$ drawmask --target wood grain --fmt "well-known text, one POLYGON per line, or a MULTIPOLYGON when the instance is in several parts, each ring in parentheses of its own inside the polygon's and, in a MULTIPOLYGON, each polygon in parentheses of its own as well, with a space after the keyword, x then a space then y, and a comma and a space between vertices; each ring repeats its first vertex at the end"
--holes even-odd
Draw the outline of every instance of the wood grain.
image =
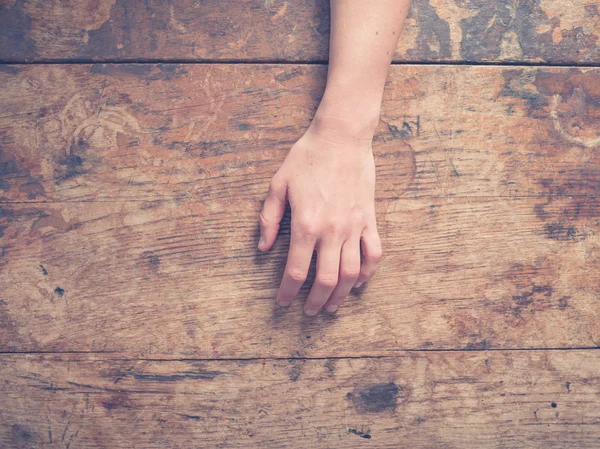
MULTIPOLYGON (((257 217, 271 176, 311 120, 324 88, 328 45, 329 7, 327 0, 165 1, 161 0, 0 0, 0 62, 148 62, 143 64, 0 65, 0 448, 350 448, 368 445, 379 448, 597 448, 599 439, 600 273, 600 69, 415 65, 391 67, 374 144, 378 176, 376 208, 385 257, 376 278, 354 293, 337 313, 308 318, 300 310, 315 272, 289 311, 275 306, 274 299, 288 249, 291 219, 287 213, 277 242, 270 254, 257 253, 257 217), (306 62, 311 64, 263 64, 259 62, 306 62)), ((586 66, 600 63, 600 13, 595 2, 544 0, 414 0, 394 62, 495 63, 516 62, 586 66)))
MULTIPOLYGON (((270 179, 292 145, 309 125, 324 88, 326 69, 322 66, 296 65, 95 65, 1 66, 0 74, 2 114, 0 118, 0 201, 38 202, 42 201, 199 200, 209 203, 223 203, 239 197, 255 201, 263 196, 270 179)), ((385 91, 381 120, 373 143, 378 169, 378 199, 462 196, 499 197, 597 196, 600 191, 600 89, 600 69, 413 66, 392 68, 385 91)))
MULTIPOLYGON (((327 59, 329 31, 329 2, 325 0, 251 0, 228 2, 217 0, 184 0, 175 2, 159 0, 91 0, 82 1, 43 0, 3 0, 0 4, 0 60, 17 62, 58 60, 65 61, 97 60, 126 61, 155 60, 205 61, 322 61, 327 59)), ((494 2, 447 0, 413 0, 406 27, 394 57, 394 61, 524 62, 569 63, 588 64, 600 62, 600 17, 597 3, 592 1, 528 0, 499 0, 494 2)))
POLYGON ((24 355, 0 356, 0 393, 4 401, 0 411, 0 446, 8 448, 165 448, 354 448, 366 446, 380 448, 513 448, 517 447, 596 448, 598 440, 599 406, 598 351, 521 351, 511 352, 405 353, 393 358, 363 359, 216 361, 180 361, 112 360, 107 356, 94 357, 79 355, 50 356, 24 355))
POLYGON ((275 305, 274 298, 285 263, 289 239, 289 218, 285 222, 273 252, 266 254, 257 253, 257 220, 262 198, 232 198, 226 201, 76 202, 2 205, 0 224, 2 231, 0 266, 0 351, 114 351, 126 354, 167 357, 357 356, 394 354, 405 349, 534 348, 596 347, 600 338, 598 299, 600 292, 600 197, 552 197, 540 198, 458 198, 381 200, 376 204, 385 257, 376 277, 352 296, 336 315, 323 314, 315 318, 303 317, 301 307, 314 273, 289 311, 275 305))

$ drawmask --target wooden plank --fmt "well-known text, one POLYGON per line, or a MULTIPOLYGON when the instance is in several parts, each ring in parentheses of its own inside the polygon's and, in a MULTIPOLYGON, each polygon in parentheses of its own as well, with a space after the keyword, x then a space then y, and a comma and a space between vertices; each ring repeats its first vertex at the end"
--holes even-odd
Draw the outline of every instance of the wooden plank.
MULTIPOLYGON (((224 201, 243 195, 253 200, 263 196, 269 181, 289 149, 308 126, 322 94, 326 73, 326 67, 299 65, 92 65, 4 66, 0 74, 2 113, 0 117, 0 201, 33 201, 199 199, 209 202, 224 201)), ((384 96, 381 121, 374 142, 378 171, 378 198, 461 196, 597 196, 600 191, 600 128, 600 69, 413 66, 392 68, 384 96)))
POLYGON ((0 394, 4 400, 0 412, 0 446, 7 448, 124 448, 128 447, 151 448, 351 448, 367 446, 381 448, 519 448, 524 447, 573 448, 596 448, 600 435, 598 351, 496 351, 490 352, 413 353, 382 359, 271 360, 233 361, 182 361, 112 360, 106 357, 21 355, 0 357, 0 394))
MULTIPOLYGON (((261 61, 322 61, 327 58, 329 31, 329 2, 325 0, 250 0, 231 2, 216 0, 167 2, 160 0, 112 0, 69 2, 58 0, 3 0, 0 4, 0 60, 9 61, 86 60, 111 60, 115 61, 158 60, 203 61, 212 60, 261 61)), ((535 1, 501 0, 490 2, 447 0, 413 0, 405 30, 394 57, 395 61, 438 61, 499 62, 516 61, 587 64, 600 62, 600 22, 598 6, 595 2, 549 0, 535 1)))
POLYGON ((377 201, 377 215, 385 258, 374 280, 354 294, 334 316, 324 313, 315 318, 304 317, 301 309, 307 287, 289 310, 280 308, 273 302, 285 262, 289 239, 289 219, 285 221, 274 251, 260 255, 256 249, 260 198, 240 197, 220 201, 76 202, 2 205, 0 224, 2 231, 0 266, 0 351, 112 351, 136 355, 158 354, 163 357, 257 357, 390 355, 404 349, 515 348, 553 348, 596 347, 600 339, 600 272, 594 268, 600 266, 600 198, 562 197, 509 199, 485 198, 398 199, 377 201))

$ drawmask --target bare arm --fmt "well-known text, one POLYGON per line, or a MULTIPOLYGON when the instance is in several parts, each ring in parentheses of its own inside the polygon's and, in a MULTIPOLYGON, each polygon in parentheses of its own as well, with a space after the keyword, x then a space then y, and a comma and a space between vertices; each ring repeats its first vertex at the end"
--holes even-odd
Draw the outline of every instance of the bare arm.
POLYGON ((355 132, 354 137, 371 139, 378 122, 383 90, 388 71, 409 6, 409 0, 331 0, 331 30, 329 66, 326 90, 315 118, 325 119, 329 116, 339 117, 346 120, 355 132))
POLYGON ((353 287, 359 287, 374 274, 381 257, 381 246, 376 224, 374 201, 375 181, 375 166, 371 146, 372 137, 378 122, 383 90, 389 67, 409 5, 409 0, 331 0, 331 33, 329 66, 326 90, 313 120, 306 132, 292 148, 283 164, 273 178, 260 216, 261 234, 259 249, 267 252, 274 243, 288 200, 292 211, 291 238, 286 267, 277 297, 278 304, 289 305, 306 279, 313 251, 317 250, 317 276, 304 307, 307 315, 315 315, 322 308, 334 313, 353 287))

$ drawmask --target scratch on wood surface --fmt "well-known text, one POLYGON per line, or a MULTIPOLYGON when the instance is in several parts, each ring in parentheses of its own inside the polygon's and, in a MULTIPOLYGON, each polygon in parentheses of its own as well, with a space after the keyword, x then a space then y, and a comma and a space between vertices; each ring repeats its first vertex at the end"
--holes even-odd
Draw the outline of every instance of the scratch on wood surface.
POLYGON ((274 23, 282 17, 286 13, 287 9, 288 2, 286 1, 280 9, 279 9, 277 13, 270 18, 271 22, 274 23))
POLYGON ((174 4, 170 4, 170 16, 169 27, 178 33, 183 34, 187 33, 187 29, 185 25, 180 21, 175 18, 174 4))
POLYGON ((60 123, 62 136, 66 139, 65 149, 68 157, 82 157, 73 153, 74 146, 88 146, 88 141, 98 139, 105 144, 107 140, 113 145, 117 145, 117 137, 119 133, 126 135, 139 135, 142 129, 136 117, 130 113, 125 106, 99 106, 97 110, 95 106, 90 100, 83 97, 81 93, 75 93, 58 115, 60 123))

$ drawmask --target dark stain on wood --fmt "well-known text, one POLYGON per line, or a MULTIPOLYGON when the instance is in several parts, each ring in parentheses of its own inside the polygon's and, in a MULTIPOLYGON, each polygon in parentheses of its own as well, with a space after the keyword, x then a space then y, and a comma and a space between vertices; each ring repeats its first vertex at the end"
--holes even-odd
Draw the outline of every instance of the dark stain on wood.
POLYGON ((348 433, 350 433, 358 436, 365 439, 370 439, 371 437, 371 433, 370 435, 369 431, 365 432, 361 430, 359 430, 352 428, 348 428, 348 433))
POLYGON ((567 56, 574 52, 585 53, 589 61, 598 59, 600 55, 600 48, 598 44, 598 37, 597 27, 592 29, 591 33, 587 35, 582 26, 574 26, 569 29, 562 28, 558 17, 549 18, 547 12, 543 10, 540 0, 525 2, 518 2, 514 23, 518 24, 518 36, 523 52, 522 56, 527 58, 536 57, 552 62, 566 62, 571 59, 567 56), (546 31, 538 32, 545 27, 546 31))
POLYGON ((335 366, 331 360, 327 360, 324 365, 327 369, 328 371, 328 375, 329 377, 333 377, 335 374, 335 366))
MULTIPOLYGON (((12 75, 18 75, 21 71, 19 67, 10 65, 0 64, 0 73, 4 73, 12 75)), ((1 11, 0 9, 0 13, 1 15, 1 11)))
POLYGON ((420 25, 417 40, 416 38, 415 47, 407 50, 407 56, 411 59, 417 60, 423 58, 427 60, 442 60, 452 58, 450 31, 450 26, 448 22, 440 18, 436 10, 428 0, 421 0, 412 3, 408 17, 415 18, 420 25))
POLYGON ((30 447, 37 444, 36 440, 35 435, 31 429, 27 426, 20 424, 12 424, 11 431, 12 441, 16 448, 26 447, 30 447))
MULTIPOLYGON (((313 28, 318 34, 327 38, 329 37, 330 27, 330 9, 329 0, 315 0, 312 13, 312 18, 313 28)), ((325 55, 328 48, 326 44, 323 49, 325 50, 325 55)))
POLYGON ((177 415, 187 420, 196 421, 200 421, 201 417, 202 416, 195 415, 183 414, 177 413, 177 415))
POLYGON ((541 307, 545 307, 545 305, 549 303, 549 298, 552 296, 553 290, 551 286, 543 286, 533 285, 531 290, 524 292, 520 295, 516 295, 512 297, 515 304, 513 308, 513 314, 517 317, 521 316, 522 311, 530 307, 535 309, 534 301, 542 303, 541 307))
POLYGON ((79 138, 74 142, 72 143, 67 153, 64 157, 58 159, 57 163, 63 166, 65 170, 63 175, 60 179, 61 182, 87 173, 87 171, 83 169, 85 159, 80 155, 83 153, 90 147, 88 143, 84 138, 79 138))
POLYGON ((67 223, 59 211, 52 211, 49 213, 40 211, 40 216, 33 222, 28 235, 32 236, 36 234, 38 230, 46 227, 50 227, 62 232, 67 232, 72 229, 76 228, 77 222, 76 220, 72 220, 67 223))
POLYGON ((35 220, 36 223, 41 219, 48 216, 49 214, 41 209, 40 208, 32 207, 16 208, 0 207, 0 219, 5 219, 9 224, 22 220, 35 220))
POLYGON ((534 211, 537 217, 544 222, 543 232, 549 239, 573 243, 580 242, 594 235, 598 225, 597 219, 600 217, 600 198, 596 197, 566 197, 563 199, 558 199, 548 198, 545 204, 539 204, 534 207, 534 211))
POLYGON ((157 63, 159 64, 94 64, 90 66, 90 73, 116 77, 131 75, 146 81, 167 81, 186 76, 188 72, 185 65, 179 64, 157 63))
POLYGON ((11 2, 3 2, 0 6, 0 48, 1 58, 6 61, 17 61, 25 59, 35 58, 38 55, 35 43, 29 36, 29 32, 31 28, 31 20, 25 9, 26 0, 16 0, 10 7, 6 6, 11 2))
POLYGON ((60 297, 62 297, 64 295, 65 291, 64 289, 60 287, 56 287, 54 291, 54 293, 60 297))
POLYGON ((465 349, 470 350, 481 350, 486 349, 492 346, 490 342, 485 339, 481 339, 483 340, 468 343, 465 347, 465 349))
POLYGON ((372 385, 365 388, 358 388, 352 393, 347 393, 347 398, 351 399, 357 411, 361 413, 378 413, 388 411, 395 411, 397 406, 397 398, 400 397, 404 399, 408 396, 408 392, 405 388, 391 382, 372 385))
POLYGON ((462 35, 461 46, 461 57, 466 61, 471 62, 481 60, 495 60, 500 56, 502 40, 508 28, 513 22, 509 5, 507 2, 484 2, 478 2, 478 8, 477 13, 470 17, 461 20, 462 35))
POLYGON ((46 193, 43 185, 34 178, 30 177, 27 183, 23 184, 19 187, 19 192, 26 194, 28 199, 33 200, 37 199, 38 196, 45 197, 46 193))
POLYGON ((132 408, 132 405, 128 393, 117 393, 119 394, 114 394, 107 400, 100 402, 105 409, 110 411, 116 409, 123 408, 127 409, 132 408))
MULTIPOLYGON (((553 126, 552 132, 561 145, 548 150, 554 152, 558 150, 563 152, 575 146, 589 151, 600 146, 600 140, 598 136, 598 121, 600 117, 600 88, 597 78, 596 73, 573 68, 568 70, 558 71, 537 70, 533 84, 539 92, 547 97, 549 106, 547 112, 548 124, 553 126)), ((597 176, 591 180, 595 183, 597 192, 600 178, 597 176)), ((598 176, 598 165, 590 167, 598 176)), ((567 180, 564 174, 562 182, 567 180)), ((583 165, 577 169, 587 168, 583 165)))
POLYGON ((99 63, 90 65, 90 73, 97 75, 105 75, 115 77, 126 75, 132 75, 142 77, 148 76, 153 71, 154 67, 153 65, 143 64, 101 64, 99 63))
POLYGON ((560 310, 564 310, 568 308, 569 302, 569 301, 571 298, 571 296, 564 296, 558 299, 558 306, 560 310))
POLYGON ((288 371, 289 373, 289 379, 294 382, 298 380, 300 378, 303 366, 304 366, 304 360, 295 360, 293 359, 289 361, 291 365, 288 371))
POLYGON ((45 386, 41 386, 40 389, 46 391, 56 392, 63 391, 67 391, 70 389, 67 387, 58 387, 51 382, 50 383, 50 384, 45 386))
POLYGON ((12 182, 26 176, 27 178, 30 174, 29 170, 21 167, 21 161, 18 161, 14 155, 7 152, 0 146, 0 190, 5 191, 9 191, 12 187, 11 181, 12 182))
POLYGON ((279 82, 283 83, 291 79, 299 76, 303 74, 304 70, 300 67, 295 67, 295 68, 283 71, 274 75, 274 79, 279 82))
POLYGON ((548 237, 552 239, 563 241, 571 241, 575 242, 580 241, 586 238, 586 235, 573 226, 566 226, 562 224, 558 223, 547 223, 544 227, 545 232, 548 237))
POLYGON ((161 263, 161 259, 159 255, 155 254, 151 251, 145 251, 140 254, 139 261, 141 267, 150 271, 154 273, 158 273, 160 268, 161 263))
POLYGON ((550 96, 558 94, 564 102, 567 100, 575 93, 577 89, 581 89, 585 94, 596 106, 600 106, 600 88, 595 71, 583 71, 577 68, 571 68, 567 70, 560 71, 536 70, 534 84, 540 93, 550 96))
MULTIPOLYGON (((16 326, 9 312, 8 304, 4 300, 0 300, 0 330, 4 330, 8 333, 14 333, 16 329, 16 326)), ((0 263, 0 268, 2 268, 2 263, 0 263)))
MULTIPOLYGON (((81 55, 93 55, 94 59, 107 58, 116 58, 127 56, 131 50, 133 25, 140 19, 135 16, 143 11, 137 8, 139 2, 131 2, 128 0, 118 0, 111 6, 110 13, 110 17, 97 29, 89 30, 87 42, 78 53, 81 55)), ((156 32, 164 31, 167 27, 165 20, 166 16, 160 16, 150 21, 150 25, 146 39, 146 46, 153 47, 152 43, 156 32)))
POLYGON ((216 377, 227 373, 220 371, 188 371, 169 375, 142 373, 132 373, 131 376, 134 380, 157 382, 177 382, 183 380, 212 380, 216 377))
POLYGON ((519 2, 515 5, 510 2, 468 2, 477 7, 477 13, 460 21, 462 30, 461 49, 461 57, 466 61, 506 60, 512 61, 541 59, 550 62, 566 62, 572 60, 570 56, 578 52, 586 54, 589 61, 597 59, 600 55, 597 33, 586 34, 582 26, 576 26, 569 29, 562 29, 558 17, 549 17, 543 9, 539 0, 524 2, 519 2))
POLYGON ((526 101, 528 115, 534 117, 540 117, 540 111, 549 104, 547 98, 536 90, 530 87, 533 80, 531 72, 524 69, 508 69, 502 71, 502 76, 504 80, 504 84, 498 95, 502 96, 521 99, 526 101))

